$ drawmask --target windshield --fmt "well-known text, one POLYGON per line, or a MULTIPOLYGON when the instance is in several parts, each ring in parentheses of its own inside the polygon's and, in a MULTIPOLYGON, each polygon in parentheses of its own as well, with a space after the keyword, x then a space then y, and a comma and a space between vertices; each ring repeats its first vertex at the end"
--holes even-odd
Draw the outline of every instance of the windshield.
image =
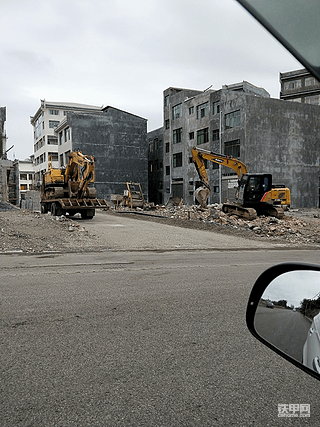
POLYGON ((274 36, 320 81, 320 51, 319 47, 320 35, 320 27, 319 23, 320 11, 320 0, 253 0, 236 0, 241 4, 274 36))

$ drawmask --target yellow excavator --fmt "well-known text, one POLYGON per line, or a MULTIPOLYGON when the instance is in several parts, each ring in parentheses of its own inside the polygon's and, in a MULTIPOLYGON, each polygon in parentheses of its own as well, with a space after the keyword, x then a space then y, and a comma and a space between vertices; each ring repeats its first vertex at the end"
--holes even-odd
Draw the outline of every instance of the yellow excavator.
POLYGON ((97 192, 93 185, 95 177, 95 166, 93 157, 85 155, 80 151, 75 151, 70 153, 68 163, 66 168, 53 168, 52 163, 52 159, 50 158, 48 171, 44 172, 42 179, 41 198, 41 212, 46 214, 49 210, 52 215, 64 215, 67 213, 72 216, 80 212, 82 219, 91 219, 95 214, 95 208, 109 208, 108 202, 104 199, 97 199, 97 192))
POLYGON ((272 175, 263 173, 249 173, 245 164, 237 158, 230 156, 219 154, 195 147, 192 148, 192 159, 198 173, 202 185, 195 191, 195 196, 201 207, 205 208, 208 197, 210 193, 210 186, 207 174, 205 161, 208 160, 214 163, 233 169, 238 176, 239 182, 236 203, 224 203, 222 207, 223 212, 227 213, 231 213, 249 220, 255 219, 259 215, 266 215, 281 218, 284 216, 284 210, 290 206, 290 190, 283 185, 272 185, 272 175))

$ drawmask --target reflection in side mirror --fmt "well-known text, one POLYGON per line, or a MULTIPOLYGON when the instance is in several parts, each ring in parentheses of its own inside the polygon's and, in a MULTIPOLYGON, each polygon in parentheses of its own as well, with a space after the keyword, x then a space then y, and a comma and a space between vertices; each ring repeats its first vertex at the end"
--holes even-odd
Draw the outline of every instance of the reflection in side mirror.
POLYGON ((290 361, 320 379, 320 267, 303 264, 283 264, 271 268, 262 274, 257 281, 251 293, 247 310, 247 324, 252 333, 261 341, 290 361))

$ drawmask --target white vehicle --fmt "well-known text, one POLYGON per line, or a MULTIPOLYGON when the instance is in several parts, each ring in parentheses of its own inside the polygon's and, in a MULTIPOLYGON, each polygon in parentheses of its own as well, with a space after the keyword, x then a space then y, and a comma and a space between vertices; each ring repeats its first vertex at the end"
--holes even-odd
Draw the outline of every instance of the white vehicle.
POLYGON ((313 370, 320 374, 320 313, 314 317, 310 329, 309 329, 307 338, 303 348, 303 364, 313 370))

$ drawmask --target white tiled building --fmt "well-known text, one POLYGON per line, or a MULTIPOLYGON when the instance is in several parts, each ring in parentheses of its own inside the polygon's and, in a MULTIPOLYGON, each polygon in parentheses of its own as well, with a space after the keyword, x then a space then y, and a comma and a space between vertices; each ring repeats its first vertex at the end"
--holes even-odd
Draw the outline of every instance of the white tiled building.
POLYGON ((16 186, 17 204, 19 204, 21 199, 23 199, 26 192, 34 189, 35 185, 35 169, 32 156, 28 159, 24 160, 14 160, 13 164, 15 168, 16 180, 16 186))

